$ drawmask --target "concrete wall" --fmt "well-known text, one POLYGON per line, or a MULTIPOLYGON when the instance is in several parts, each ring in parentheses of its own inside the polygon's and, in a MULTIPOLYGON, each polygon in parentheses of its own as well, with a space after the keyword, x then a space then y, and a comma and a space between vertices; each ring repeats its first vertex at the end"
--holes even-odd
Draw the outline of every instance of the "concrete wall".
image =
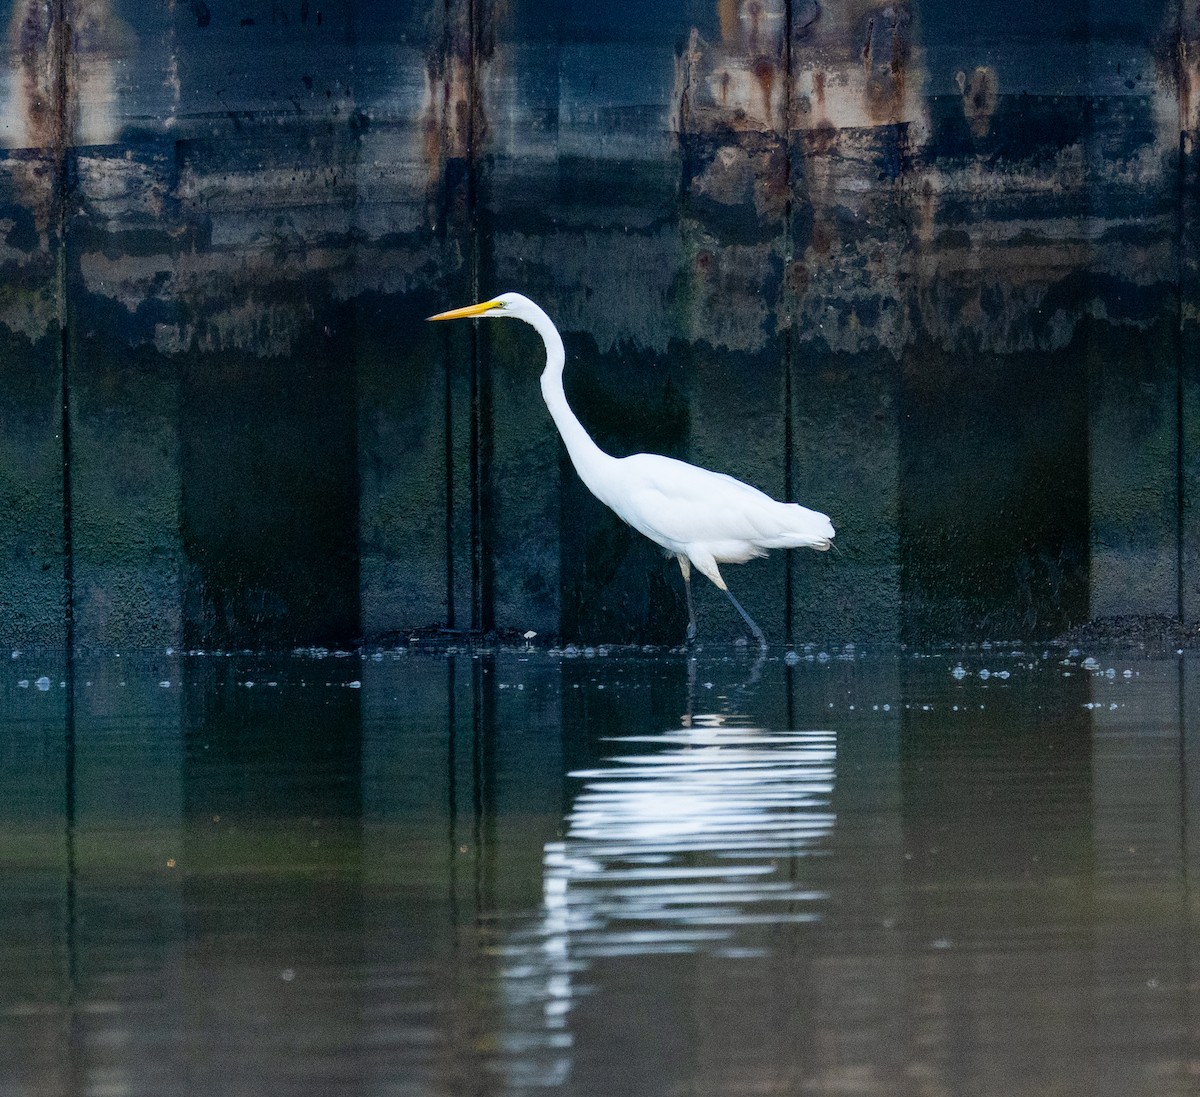
MULTIPOLYGON (((259 646, 385 638, 424 626, 528 630, 586 640, 677 641, 686 621, 677 569, 588 495, 570 469, 539 396, 537 336, 518 325, 424 325, 428 313, 512 288, 530 294, 556 318, 567 342, 567 392, 598 441, 617 454, 651 448, 719 468, 833 515, 840 553, 778 555, 727 575, 771 638, 890 640, 1053 634, 1094 617, 1131 613, 1200 618, 1197 225, 1200 25, 1195 14, 1159 0, 1086 4, 737 0, 405 4, 268 0, 3 0, 8 47, 0 100, 0 642, 16 644, 259 646)), ((730 639, 739 623, 715 590, 699 601, 704 636, 730 639)))

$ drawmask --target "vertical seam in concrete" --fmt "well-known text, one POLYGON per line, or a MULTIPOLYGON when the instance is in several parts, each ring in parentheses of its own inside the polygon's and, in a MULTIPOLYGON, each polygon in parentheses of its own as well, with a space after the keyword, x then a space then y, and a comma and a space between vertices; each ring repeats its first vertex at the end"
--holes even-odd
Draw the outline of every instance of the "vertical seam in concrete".
MULTIPOLYGON (((469 430, 471 521, 470 544, 472 607, 472 625, 479 629, 483 623, 482 540, 482 490, 480 396, 480 341, 477 323, 472 323, 470 331, 470 351, 469 430)), ((477 76, 476 27, 477 9, 474 0, 467 0, 467 82, 468 100, 466 146, 467 161, 466 180, 468 225, 470 236, 470 299, 479 300, 479 254, 480 246, 478 216, 478 150, 476 146, 476 122, 477 76)))
POLYGON ((1181 125, 1179 139, 1177 179, 1177 276, 1176 303, 1177 321, 1175 367, 1176 373, 1176 563, 1177 617, 1180 623, 1184 623, 1187 600, 1185 596, 1185 536, 1186 532, 1185 509, 1187 498, 1185 487, 1185 427, 1184 282, 1186 275, 1186 229, 1184 211, 1186 196, 1187 159, 1186 132, 1181 125))
POLYGON ((67 215, 68 157, 70 118, 69 95, 69 57, 71 32, 68 20, 68 0, 55 0, 51 25, 49 46, 54 73, 54 97, 55 123, 53 129, 54 176, 53 181, 54 223, 58 239, 55 278, 60 331, 59 356, 60 369, 63 541, 64 627, 68 683, 72 677, 70 673, 74 646, 74 578, 71 462, 69 330, 67 280, 67 215))
MULTIPOLYGON (((783 344, 784 378, 784 497, 787 502, 793 502, 794 486, 793 388, 794 382, 793 316, 789 298, 789 272, 793 260, 792 139, 793 85, 792 60, 793 0, 786 0, 785 5, 783 131, 785 197, 783 230, 784 236, 781 300, 784 322, 783 344)), ((794 549, 786 549, 785 557, 784 639, 789 646, 793 641, 794 549)))
POLYGON ((71 34, 68 18, 70 0, 54 0, 48 47, 54 71, 53 87, 55 120, 51 152, 54 159, 53 188, 53 215, 58 247, 55 272, 60 338, 59 342, 62 485, 65 672, 66 685, 64 719, 64 807, 66 888, 65 895, 65 967, 68 1068, 74 1077, 78 1060, 77 1048, 80 1037, 76 1021, 77 963, 76 744, 74 689, 74 571, 72 527, 69 344, 66 238, 67 217, 68 155, 70 132, 69 70, 71 34))
MULTIPOLYGON (((446 627, 453 630, 457 624, 455 546, 456 485, 454 472, 455 456, 453 358, 449 336, 447 331, 443 338, 443 419, 444 441, 443 449, 444 471, 444 533, 446 605, 446 627)), ((442 65, 441 80, 445 84, 452 57, 451 0, 443 0, 443 18, 440 48, 442 65)), ((447 174, 443 167, 441 182, 444 216, 439 216, 440 227, 444 227, 449 211, 447 174)), ((444 131, 447 123, 444 117, 441 123, 444 131)))
MULTIPOLYGON (((490 487, 491 483, 491 388, 487 365, 487 346, 476 325, 472 325, 471 342, 470 446, 472 481, 471 490, 472 508, 471 551, 474 624, 483 633, 494 628, 494 596, 491 567, 490 487)), ((481 272, 484 266, 485 233, 480 222, 481 135, 484 130, 482 111, 482 86, 479 70, 482 48, 483 21, 489 13, 481 0, 467 0, 468 34, 467 191, 467 201, 471 238, 471 278, 472 300, 479 300, 481 295, 481 272)))

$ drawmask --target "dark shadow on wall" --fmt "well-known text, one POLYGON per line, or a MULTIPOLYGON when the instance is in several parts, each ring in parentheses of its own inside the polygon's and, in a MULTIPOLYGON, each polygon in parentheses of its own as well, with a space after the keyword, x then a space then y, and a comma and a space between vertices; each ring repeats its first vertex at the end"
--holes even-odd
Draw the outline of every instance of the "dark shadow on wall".
POLYGON ((352 643, 360 636, 358 542, 357 410, 354 384, 352 325, 332 316, 322 332, 296 345, 288 357, 259 358, 244 352, 188 353, 183 368, 180 401, 180 458, 182 473, 182 539, 187 561, 184 589, 184 641, 190 648, 352 643))

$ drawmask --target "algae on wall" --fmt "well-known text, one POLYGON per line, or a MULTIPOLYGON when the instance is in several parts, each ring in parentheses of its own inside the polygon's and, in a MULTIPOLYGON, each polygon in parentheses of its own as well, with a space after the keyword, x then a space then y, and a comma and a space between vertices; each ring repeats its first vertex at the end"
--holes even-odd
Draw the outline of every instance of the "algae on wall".
MULTIPOLYGON (((820 4, 738 0, 597 9, 577 4, 298 5, 168 5, 62 0, 72 35, 29 0, 9 2, 10 59, 0 134, 0 335, 5 365, 2 491, 11 517, 0 543, 0 637, 13 643, 62 643, 68 618, 79 644, 291 645, 401 636, 420 628, 531 630, 578 640, 674 641, 681 633, 682 591, 673 565, 589 498, 567 463, 536 389, 541 349, 527 330, 427 331, 424 315, 508 288, 529 293, 557 319, 568 346, 567 389, 583 421, 613 453, 652 449, 701 462, 831 513, 839 530, 838 554, 791 553, 731 571, 730 581, 773 639, 885 640, 1053 634, 1096 615, 1198 613, 1194 511, 1195 174, 1195 16, 1161 3, 1074 13, 990 1, 970 12, 939 2, 820 4)), ((699 590, 705 637, 733 639, 738 625, 715 591, 699 590)))

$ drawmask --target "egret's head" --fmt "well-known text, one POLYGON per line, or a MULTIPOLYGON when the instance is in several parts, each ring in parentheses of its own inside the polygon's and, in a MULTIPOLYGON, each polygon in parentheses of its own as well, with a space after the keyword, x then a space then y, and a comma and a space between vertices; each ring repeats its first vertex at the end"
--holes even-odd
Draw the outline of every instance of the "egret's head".
POLYGON ((479 317, 506 317, 529 320, 538 308, 529 299, 518 293, 509 292, 489 300, 444 312, 428 317, 428 321, 437 321, 479 317))

